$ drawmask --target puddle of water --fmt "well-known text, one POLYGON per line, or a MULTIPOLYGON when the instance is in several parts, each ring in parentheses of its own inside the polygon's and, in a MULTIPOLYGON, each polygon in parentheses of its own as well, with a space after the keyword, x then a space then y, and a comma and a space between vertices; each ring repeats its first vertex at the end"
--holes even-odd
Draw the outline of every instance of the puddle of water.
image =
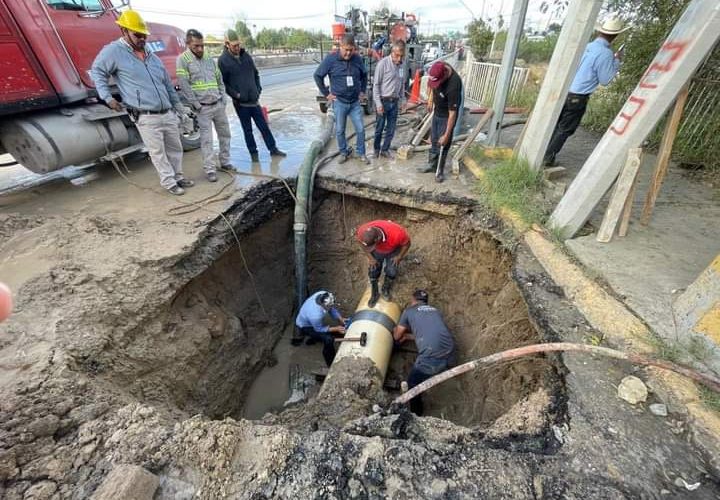
POLYGON ((243 410, 243 418, 254 420, 262 418, 266 413, 281 410, 286 402, 290 397, 290 375, 292 367, 298 366, 301 373, 309 376, 313 373, 324 369, 325 365, 321 354, 322 344, 318 343, 310 346, 292 346, 290 342, 294 328, 293 322, 286 329, 274 349, 272 354, 278 362, 273 366, 264 368, 254 381, 247 396, 243 410))
MULTIPOLYGON (((287 157, 271 157, 257 128, 253 126, 255 142, 257 143, 260 163, 252 163, 245 141, 241 125, 233 109, 229 107, 228 112, 232 134, 231 151, 231 162, 238 171, 256 174, 267 174, 284 177, 295 177, 310 144, 320 133, 322 124, 320 116, 313 112, 303 113, 290 112, 286 113, 274 113, 270 115, 270 127, 279 149, 287 153, 287 157)), ((246 186, 256 181, 252 176, 238 176, 237 186, 246 186)))

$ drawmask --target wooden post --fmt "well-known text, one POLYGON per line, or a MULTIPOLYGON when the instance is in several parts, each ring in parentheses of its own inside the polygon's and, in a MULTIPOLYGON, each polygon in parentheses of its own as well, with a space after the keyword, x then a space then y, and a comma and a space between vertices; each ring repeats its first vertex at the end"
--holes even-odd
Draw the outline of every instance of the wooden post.
POLYGON ((459 163, 468 148, 483 128, 491 118, 494 112, 493 110, 488 110, 485 114, 479 121, 468 136, 467 138, 452 158, 452 171, 453 175, 459 175, 459 163))
POLYGON ((663 44, 635 89, 570 186, 567 192, 555 209, 550 219, 550 225, 560 231, 564 237, 571 237, 581 228, 617 177, 625 159, 625 153, 629 147, 637 147, 655 127, 659 120, 711 50, 720 36, 720 10, 716 2, 708 2, 704 0, 692 0, 663 44))
POLYGON ((634 185, 641 161, 642 148, 633 148, 628 151, 627 159, 623 169, 617 181, 600 228, 597 235, 596 240, 600 242, 607 243, 611 240, 620 217, 624 210, 628 196, 634 185))
POLYGON ((418 146, 425 136, 430 129, 432 121, 434 115, 434 111, 426 116, 424 121, 423 121, 420 129, 414 138, 412 139, 411 144, 413 146, 418 146))
POLYGON ((638 177, 637 174, 633 183, 625 203, 618 230, 618 237, 625 237, 627 233, 630 219, 638 181, 638 177))
POLYGON ((685 105, 687 101, 689 89, 689 82, 683 88, 678 95, 671 115, 666 125, 661 142, 657 162, 646 197, 640 221, 644 226, 648 225, 656 202, 656 200, 667 172, 671 156, 673 144, 677 134, 685 105))

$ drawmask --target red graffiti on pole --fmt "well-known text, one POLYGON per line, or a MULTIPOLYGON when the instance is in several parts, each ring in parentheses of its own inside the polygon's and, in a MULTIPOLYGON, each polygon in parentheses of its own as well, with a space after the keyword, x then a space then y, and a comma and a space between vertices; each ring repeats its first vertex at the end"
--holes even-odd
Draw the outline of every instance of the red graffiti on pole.
POLYGON ((653 77, 665 73, 670 72, 677 61, 684 53, 688 43, 687 41, 669 41, 663 45, 650 66, 639 83, 639 88, 653 89, 657 88, 657 84, 652 83, 653 77), (669 56, 666 62, 661 62, 661 59, 664 59, 669 52, 669 56))
POLYGON ((637 97, 633 95, 631 95, 612 125, 610 129, 612 131, 618 135, 623 135, 627 129, 630 123, 644 105, 647 99, 637 97), (621 121, 618 128, 614 123, 621 121))
POLYGON ((657 88, 657 83, 654 83, 658 77, 673 70, 676 63, 684 53, 689 43, 688 41, 668 41, 661 48, 651 64, 639 82, 638 87, 629 98, 610 128, 611 131, 618 135, 623 135, 627 130, 631 122, 643 107, 647 99, 636 94, 639 89, 653 90, 657 88))

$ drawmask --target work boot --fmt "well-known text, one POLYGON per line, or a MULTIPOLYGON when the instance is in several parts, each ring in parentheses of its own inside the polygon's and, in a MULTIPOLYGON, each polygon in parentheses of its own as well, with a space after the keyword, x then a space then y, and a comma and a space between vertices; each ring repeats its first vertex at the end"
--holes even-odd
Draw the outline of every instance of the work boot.
POLYGON ((259 161, 259 155, 256 151, 255 153, 251 153, 251 161, 254 163, 258 163, 259 161))
POLYGON ((217 182, 218 178, 216 172, 208 172, 206 175, 208 181, 212 183, 217 182))
POLYGON ((379 298, 378 281, 376 280, 371 280, 371 294, 370 298, 368 302, 368 307, 373 308, 375 307, 379 298))
POLYGON ((348 148, 346 152, 345 153, 341 152, 340 153, 338 160, 338 164, 344 164, 350 157, 352 153, 352 148, 348 148))
POLYGON ((175 185, 167 189, 169 193, 179 196, 184 194, 185 190, 181 187, 177 185, 175 185))
POLYGON ((390 300, 391 296, 391 290, 393 283, 393 279, 389 278, 386 276, 382 286, 381 293, 382 297, 386 300, 390 300))
POLYGON ((179 187, 184 188, 188 188, 194 186, 194 181, 182 178, 182 179, 177 180, 176 183, 179 187))
POLYGON ((395 154, 391 151, 387 150, 389 151, 381 151, 380 153, 380 157, 385 158, 391 160, 395 158, 395 154))
POLYGON ((231 172, 236 170, 234 166, 231 164, 225 164, 227 165, 222 165, 218 168, 223 171, 231 172))
POLYGON ((371 160, 365 155, 359 155, 358 158, 362 163, 369 165, 371 164, 371 160))
POLYGON ((428 156, 428 164, 424 166, 417 167, 416 170, 419 173, 426 173, 435 172, 437 168, 437 163, 439 158, 439 154, 430 152, 428 156))
POLYGON ((271 156, 286 157, 287 155, 287 153, 276 148, 276 149, 270 152, 271 156))

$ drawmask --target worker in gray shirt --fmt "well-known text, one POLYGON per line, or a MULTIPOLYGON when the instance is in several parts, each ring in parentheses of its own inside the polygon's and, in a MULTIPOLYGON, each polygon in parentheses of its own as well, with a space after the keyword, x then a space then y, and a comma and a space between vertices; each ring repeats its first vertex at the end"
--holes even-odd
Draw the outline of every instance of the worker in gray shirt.
POLYGON ((126 110, 133 119, 152 161, 159 175, 161 186, 174 195, 184 195, 184 189, 193 186, 194 182, 184 178, 182 166, 183 150, 180 135, 178 115, 185 116, 186 112, 175 90, 170 77, 160 58, 146 49, 146 40, 150 32, 146 24, 136 11, 126 10, 115 20, 121 29, 122 37, 104 47, 94 61, 90 72, 100 98, 114 111, 126 110), (113 76, 123 103, 118 101, 112 93, 109 81, 113 76))
MULTIPOLYGON (((411 389, 433 376, 446 370, 456 364, 457 358, 455 343, 452 336, 447 327, 439 310, 432 306, 428 305, 429 296, 426 290, 418 289, 413 292, 411 305, 403 311, 400 320, 393 333, 394 340, 399 344, 407 340, 414 339, 418 350, 418 355, 408 377, 407 386, 411 389)), ((417 396, 410 401, 411 412, 422 416, 423 406, 421 396, 417 396)))
POLYGON ((374 142, 374 152, 375 158, 381 157, 392 158, 390 147, 395 131, 399 110, 405 106, 404 95, 404 85, 403 60, 405 53, 405 43, 399 39, 393 43, 390 55, 383 58, 377 63, 373 81, 373 98, 377 115, 374 142), (383 130, 386 135, 382 142, 383 130))

